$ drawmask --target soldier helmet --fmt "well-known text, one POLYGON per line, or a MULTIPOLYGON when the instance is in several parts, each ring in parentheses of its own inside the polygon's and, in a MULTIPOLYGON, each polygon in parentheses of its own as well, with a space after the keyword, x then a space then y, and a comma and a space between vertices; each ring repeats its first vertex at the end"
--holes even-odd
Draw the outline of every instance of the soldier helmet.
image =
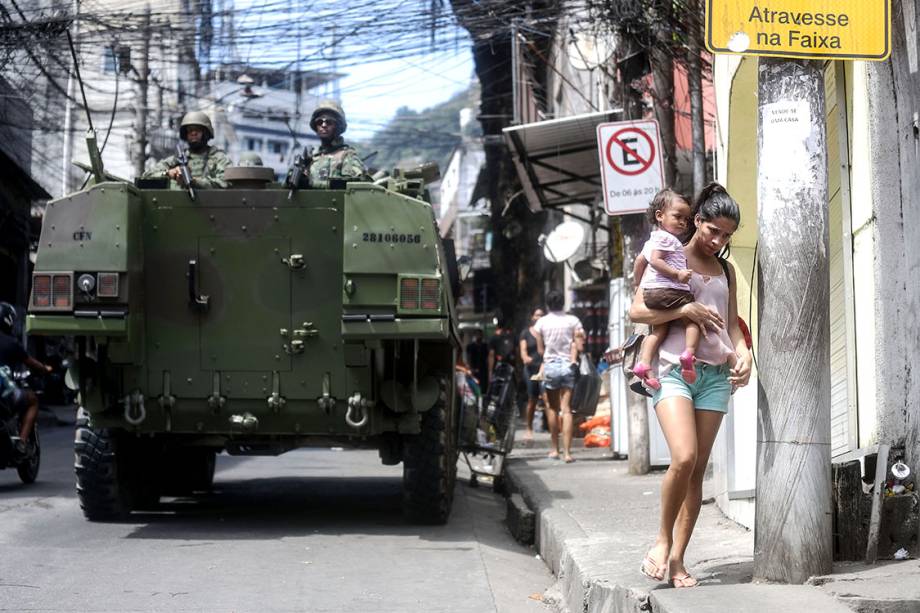
POLYGON ((263 166, 263 161, 259 155, 252 151, 246 151, 241 153, 239 159, 238 166, 243 167, 263 166))
POLYGON ((205 142, 211 140, 214 136, 213 128, 210 119, 206 113, 202 111, 192 111, 185 114, 182 119, 180 126, 180 138, 186 141, 186 130, 188 126, 200 126, 204 128, 205 132, 205 142))
POLYGON ((15 308, 10 304, 6 302, 0 302, 0 330, 11 335, 13 334, 13 326, 17 316, 15 308))
POLYGON ((337 128, 337 135, 343 134, 347 128, 347 121, 343 110, 339 103, 330 99, 326 99, 320 101, 314 110, 311 117, 310 124, 311 129, 316 130, 315 122, 318 117, 323 114, 327 114, 335 116, 338 123, 337 128))

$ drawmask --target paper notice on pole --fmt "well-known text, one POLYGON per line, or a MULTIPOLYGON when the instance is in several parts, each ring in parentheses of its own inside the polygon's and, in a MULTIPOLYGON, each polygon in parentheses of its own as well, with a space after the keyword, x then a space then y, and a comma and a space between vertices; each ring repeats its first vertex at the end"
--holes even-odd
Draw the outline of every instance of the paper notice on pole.
POLYGON ((797 101, 783 101, 766 104, 762 107, 762 134, 761 165, 781 172, 788 182, 790 178, 794 180, 809 174, 808 170, 810 163, 807 141, 811 135, 813 129, 808 101, 799 100, 797 101))

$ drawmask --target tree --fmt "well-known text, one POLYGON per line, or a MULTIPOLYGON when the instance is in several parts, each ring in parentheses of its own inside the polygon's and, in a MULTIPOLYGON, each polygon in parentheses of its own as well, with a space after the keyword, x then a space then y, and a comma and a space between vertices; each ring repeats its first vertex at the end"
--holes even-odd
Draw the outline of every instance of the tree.
POLYGON ((672 186, 677 179, 675 150, 676 140, 674 129, 674 86, 673 79, 675 63, 687 69, 690 93, 691 124, 693 132, 692 161, 693 190, 696 194, 705 183, 706 168, 702 95, 702 81, 711 71, 711 66, 703 52, 704 18, 701 0, 588 0, 588 6, 606 21, 615 24, 623 36, 628 39, 646 53, 652 75, 652 86, 646 91, 654 101, 656 118, 659 123, 662 140, 665 181, 672 186))
POLYGON ((485 155, 484 195, 490 204, 492 235, 491 265, 496 286, 499 291, 499 310, 506 323, 519 330, 527 323, 530 310, 542 299, 543 279, 542 255, 537 240, 546 222, 546 213, 533 214, 528 207, 512 159, 503 141, 502 129, 510 125, 513 114, 512 78, 510 69, 512 58, 512 24, 518 19, 534 13, 540 14, 538 48, 547 46, 552 39, 552 27, 558 17, 558 7, 553 3, 536 0, 525 3, 489 3, 487 12, 483 10, 483 3, 470 0, 451 0, 452 7, 461 25, 467 29, 473 40, 473 57, 481 88, 480 119, 483 134, 485 155))
POLYGON ((477 88, 472 87, 457 93, 447 101, 419 112, 407 107, 401 107, 385 127, 375 133, 367 144, 366 150, 378 153, 369 163, 375 167, 387 170, 396 167, 406 167, 429 161, 437 162, 443 172, 453 150, 461 141, 460 110, 473 104, 478 95, 477 88))

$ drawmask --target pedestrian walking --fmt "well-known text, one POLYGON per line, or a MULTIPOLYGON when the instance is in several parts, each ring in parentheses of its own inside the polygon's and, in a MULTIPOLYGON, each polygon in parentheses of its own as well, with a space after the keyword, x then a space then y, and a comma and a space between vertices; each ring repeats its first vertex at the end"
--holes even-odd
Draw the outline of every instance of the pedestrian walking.
MULTIPOLYGON (((539 352, 543 358, 544 385, 547 398, 547 417, 550 424, 555 420, 561 420, 562 452, 565 462, 572 462, 571 445, 573 434, 573 418, 571 408, 571 397, 575 382, 575 375, 579 346, 577 339, 585 334, 582 325, 576 316, 564 313, 564 298, 561 292, 554 290, 548 293, 546 299, 549 313, 538 320, 533 328, 539 352)), ((551 429, 552 449, 548 457, 558 458, 560 454, 559 447, 559 428, 555 432, 551 429)))
MULTIPOLYGON (((533 326, 545 314, 542 308, 538 307, 532 312, 530 325, 524 329, 519 338, 519 353, 523 364, 524 376, 528 397, 525 414, 526 420, 526 427, 524 437, 525 443, 533 440, 533 422, 538 400, 543 394, 542 381, 534 379, 541 371, 542 357, 539 352, 533 326)), ((550 424, 550 431, 558 430, 555 422, 550 424)))
POLYGON ((694 302, 666 310, 650 309, 645 303, 642 288, 636 292, 629 315, 634 322, 658 325, 670 322, 668 333, 661 345, 655 370, 660 386, 653 396, 655 410, 670 451, 671 463, 662 483, 660 527, 656 541, 642 562, 640 571, 650 578, 669 581, 674 587, 694 587, 698 582, 686 569, 683 559, 701 507, 703 477, 714 441, 734 388, 747 385, 751 372, 751 356, 738 323, 736 278, 732 268, 721 256, 740 222, 740 208, 722 186, 714 183, 704 188, 694 204, 692 233, 684 246, 688 267, 692 272, 690 284, 694 302), (695 383, 682 376, 680 356, 685 349, 685 327, 682 320, 692 320, 702 332, 694 366, 695 383), (735 367, 727 366, 731 355, 736 354, 735 367))

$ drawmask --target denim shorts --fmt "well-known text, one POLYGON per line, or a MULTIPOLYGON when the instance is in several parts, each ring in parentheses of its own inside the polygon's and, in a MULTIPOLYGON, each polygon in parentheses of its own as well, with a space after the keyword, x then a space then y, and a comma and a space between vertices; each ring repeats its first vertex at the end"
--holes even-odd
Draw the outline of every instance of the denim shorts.
POLYGON ((699 362, 695 365, 697 376, 696 383, 688 384, 681 375, 679 367, 675 366, 663 377, 659 379, 661 388, 653 394, 653 405, 657 406, 662 399, 677 396, 683 397, 692 401, 695 409, 727 413, 729 400, 731 395, 731 384, 728 380, 729 368, 726 364, 714 365, 699 362))
POLYGON ((547 390, 556 390, 564 388, 574 389, 575 379, 575 374, 573 364, 568 360, 554 358, 545 362, 544 371, 544 385, 547 390))

